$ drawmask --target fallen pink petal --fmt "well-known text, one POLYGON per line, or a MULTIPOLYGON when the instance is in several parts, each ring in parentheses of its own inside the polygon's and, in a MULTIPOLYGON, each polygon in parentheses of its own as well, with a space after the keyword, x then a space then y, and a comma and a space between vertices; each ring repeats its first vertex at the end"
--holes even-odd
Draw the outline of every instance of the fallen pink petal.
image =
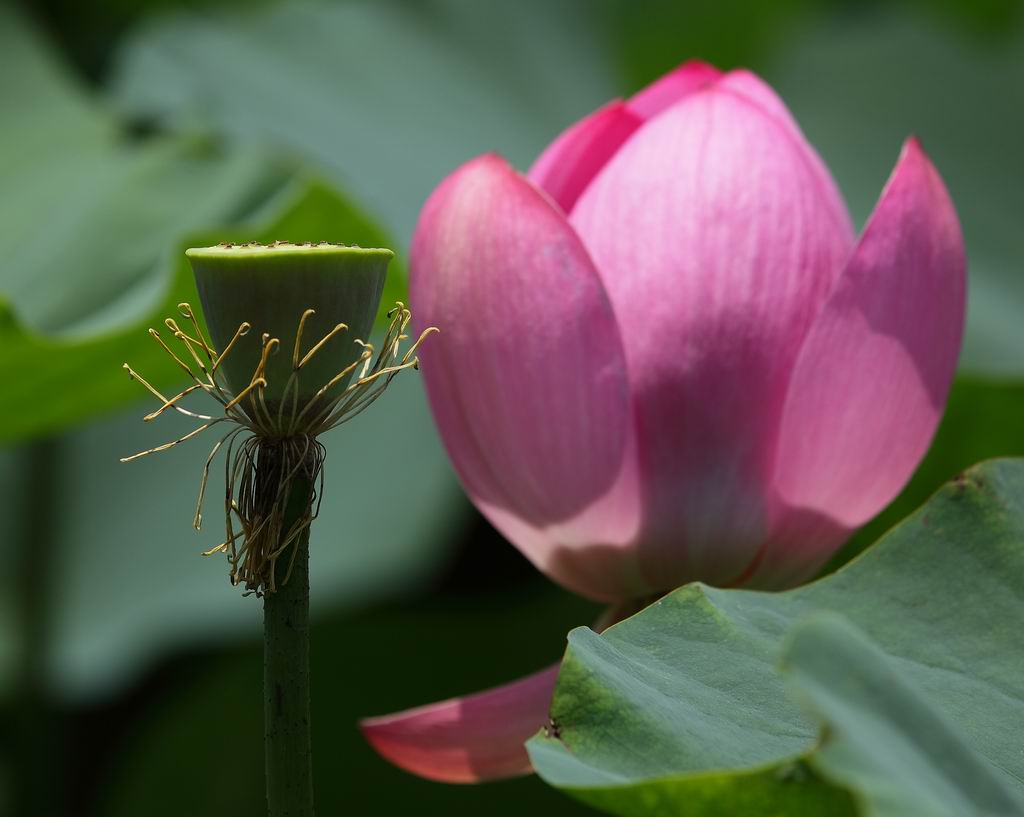
POLYGON ((466 783, 528 774, 531 768, 524 745, 545 719, 558 671, 557 665, 502 687, 388 716, 366 719, 359 724, 366 739, 384 757, 405 770, 429 779, 451 783, 466 783))

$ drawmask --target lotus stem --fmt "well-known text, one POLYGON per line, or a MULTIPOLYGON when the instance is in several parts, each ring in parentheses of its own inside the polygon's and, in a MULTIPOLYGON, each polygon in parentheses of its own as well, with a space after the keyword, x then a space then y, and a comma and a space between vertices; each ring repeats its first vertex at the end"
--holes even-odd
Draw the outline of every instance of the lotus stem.
MULTIPOLYGON (((309 524, 302 526, 294 543, 284 551, 290 557, 278 560, 274 566, 277 590, 263 595, 264 617, 264 711, 266 788, 269 817, 313 817, 314 807, 311 750, 309 639, 309 524)), ((281 533, 282 541, 308 515, 314 487, 308 476, 303 475, 292 481, 281 533)), ((277 481, 274 465, 261 463, 270 474, 261 478, 277 481)))

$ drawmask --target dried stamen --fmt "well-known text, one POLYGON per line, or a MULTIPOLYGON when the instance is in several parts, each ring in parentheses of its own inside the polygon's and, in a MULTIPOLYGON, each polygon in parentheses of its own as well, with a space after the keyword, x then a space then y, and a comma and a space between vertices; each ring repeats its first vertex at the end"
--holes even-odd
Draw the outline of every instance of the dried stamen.
POLYGON ((376 358, 372 344, 356 339, 363 352, 303 401, 299 384, 304 370, 347 325, 338 323, 303 355, 302 342, 306 322, 315 312, 308 308, 300 317, 292 352, 292 369, 274 413, 267 403, 267 359, 280 348, 280 340, 264 333, 261 337, 261 356, 248 384, 235 395, 220 372, 221 364, 252 328, 244 321, 220 354, 204 336, 190 304, 178 304, 181 315, 189 321, 195 336, 185 333, 171 317, 165 324, 188 354, 181 358, 153 328, 149 333, 193 382, 178 394, 168 398, 126 364, 124 368, 162 403, 144 419, 151 421, 169 409, 204 422, 200 426, 172 441, 121 459, 126 462, 179 445, 214 425, 227 421, 237 426, 215 442, 203 466, 193 526, 199 531, 210 468, 218 453, 225 447, 225 540, 203 554, 226 553, 232 584, 244 586, 246 594, 260 595, 277 589, 276 564, 288 551, 288 567, 281 581, 287 582, 296 550, 292 546, 316 517, 323 494, 323 469, 326 451, 316 437, 358 415, 377 399, 400 370, 419 367, 415 353, 435 327, 427 328, 401 357, 400 350, 412 313, 400 302, 387 314, 391 320, 376 358), (223 406, 223 417, 195 413, 177 404, 196 391, 203 391, 223 406), (286 506, 300 485, 308 487, 304 511, 288 529, 283 531, 286 506), (333 389, 357 372, 355 380, 330 397, 333 389), (248 435, 238 444, 238 437, 247 431, 248 435))

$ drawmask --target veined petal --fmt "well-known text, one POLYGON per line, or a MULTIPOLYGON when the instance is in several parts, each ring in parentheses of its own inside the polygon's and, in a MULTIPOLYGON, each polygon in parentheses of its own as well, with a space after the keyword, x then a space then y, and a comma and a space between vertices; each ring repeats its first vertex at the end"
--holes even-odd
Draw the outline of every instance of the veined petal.
POLYGON ((530 168, 527 177, 556 201, 566 213, 570 212, 580 194, 593 177, 626 140, 643 122, 642 117, 630 112, 622 100, 616 100, 601 108, 568 128, 547 147, 530 168))
POLYGON ((827 217, 847 231, 852 239, 853 229, 845 203, 830 172, 816 152, 811 148, 798 124, 784 103, 770 86, 749 70, 738 69, 725 74, 716 84, 717 89, 731 92, 761 107, 763 111, 788 130, 791 136, 802 148, 803 157, 820 187, 821 206, 827 208, 827 217))
POLYGON ((378 753, 397 766, 425 778, 452 783, 465 783, 519 776, 533 771, 523 743, 547 723, 551 699, 559 668, 558 664, 509 684, 476 694, 381 717, 364 720, 360 725, 363 734, 378 753))
POLYGON ((722 76, 716 83, 719 90, 727 90, 743 96, 761 107, 765 112, 775 118, 803 140, 802 131, 785 104, 767 83, 751 71, 744 69, 736 69, 722 76))
POLYGON ((685 97, 715 81, 721 76, 721 72, 713 66, 698 60, 692 60, 684 63, 659 78, 632 96, 627 103, 628 110, 645 120, 652 118, 685 97))
POLYGON ((812 149, 761 105, 715 83, 668 108, 633 135, 585 190, 569 218, 592 255, 614 305, 624 344, 636 409, 638 455, 646 511, 640 558, 648 580, 665 588, 696 578, 713 583, 729 583, 755 556, 766 534, 773 446, 791 367, 807 331, 848 256, 853 238, 845 209, 834 188, 820 185, 812 149))
MULTIPOLYGON (((909 139, 847 267, 804 342, 789 388, 779 434, 775 483, 781 505, 798 513, 815 513, 851 530, 878 513, 903 487, 927 449, 942 414, 960 350, 965 312, 965 256, 959 222, 944 184, 916 139, 909 139)), ((758 573, 768 582, 790 558, 785 548, 771 548, 758 573)), ((829 555, 809 549, 809 556, 819 563, 829 555)))
POLYGON ((582 592, 604 599, 628 596, 635 586, 611 594, 607 586, 624 587, 626 572, 610 567, 586 576, 579 572, 573 549, 607 547, 613 554, 601 564, 616 565, 637 519, 627 500, 604 504, 604 497, 619 487, 628 468, 630 400, 621 341, 613 310, 585 249, 559 209, 497 156, 485 156, 466 164, 443 182, 425 205, 412 242, 410 291, 417 320, 441 329, 421 351, 422 373, 433 413, 443 441, 468 494, 497 527, 539 567, 582 592))

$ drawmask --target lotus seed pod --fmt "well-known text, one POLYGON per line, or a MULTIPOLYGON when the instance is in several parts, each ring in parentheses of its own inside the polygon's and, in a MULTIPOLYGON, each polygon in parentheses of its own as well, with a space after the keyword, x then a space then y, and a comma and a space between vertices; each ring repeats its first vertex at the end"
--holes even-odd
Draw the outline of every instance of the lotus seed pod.
POLYGON ((168 333, 151 327, 149 334, 175 364, 189 375, 189 385, 169 397, 126 362, 123 369, 161 403, 143 419, 153 420, 165 413, 179 413, 201 423, 176 439, 123 458, 123 463, 173 448, 216 426, 220 432, 202 470, 193 526, 201 530, 205 495, 211 465, 220 450, 225 451, 224 540, 203 554, 225 553, 231 566, 230 580, 248 593, 272 594, 288 582, 293 570, 301 572, 308 533, 322 494, 325 446, 317 437, 357 416, 378 399, 398 373, 419 367, 418 348, 438 328, 426 327, 413 342, 403 345, 413 315, 401 301, 388 311, 389 323, 375 349, 366 339, 373 327, 392 251, 331 244, 275 242, 271 244, 227 244, 187 250, 202 301, 206 332, 189 302, 177 304, 179 314, 163 321, 168 333), (224 411, 212 415, 182 406, 196 393, 205 394, 224 411))
MULTIPOLYGON (((239 338, 224 360, 221 373, 232 391, 239 394, 250 384, 261 360, 263 335, 278 339, 279 343, 268 356, 263 374, 267 382, 264 394, 268 406, 278 405, 294 372, 296 338, 304 313, 312 309, 302 326, 299 360, 342 323, 348 328, 333 335, 302 366, 293 386, 300 407, 361 355, 363 348, 355 340, 366 340, 373 327, 392 251, 324 243, 300 244, 277 242, 269 245, 231 244, 189 249, 186 253, 192 266, 211 339, 218 352, 228 348, 242 323, 251 325, 250 337, 239 338)), ((343 390, 352 376, 353 372, 332 385, 331 393, 343 390)))

